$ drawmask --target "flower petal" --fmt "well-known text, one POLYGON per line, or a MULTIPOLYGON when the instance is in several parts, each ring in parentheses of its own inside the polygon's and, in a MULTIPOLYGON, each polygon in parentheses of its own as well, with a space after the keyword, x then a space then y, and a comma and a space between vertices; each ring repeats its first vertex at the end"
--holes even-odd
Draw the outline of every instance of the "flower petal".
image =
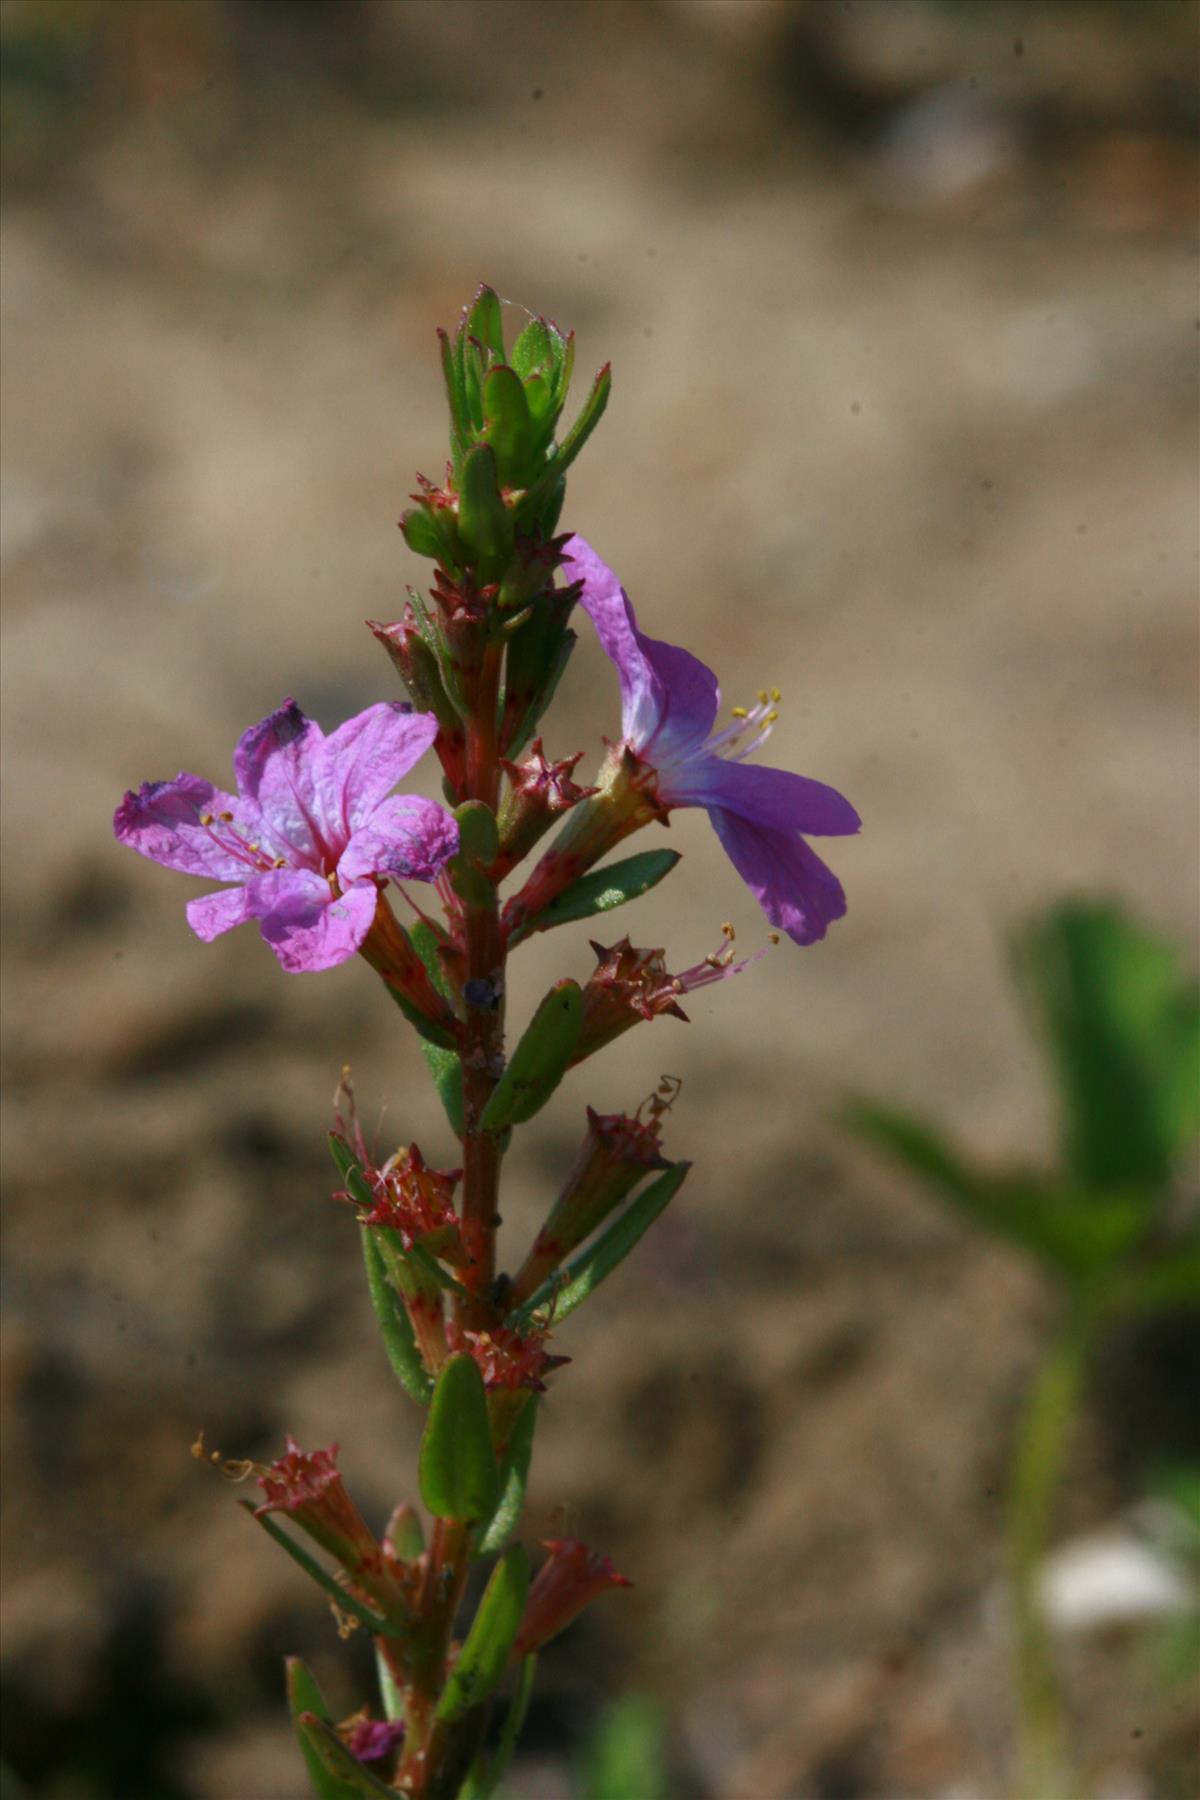
POLYGON ((316 782, 323 821, 344 845, 354 831, 367 822, 372 811, 433 743, 439 726, 433 713, 415 713, 410 706, 396 701, 376 704, 348 720, 323 741, 317 759, 316 782))
POLYGON ((859 831, 862 822, 854 808, 837 790, 821 782, 783 770, 708 756, 672 771, 659 780, 659 796, 669 805, 720 806, 756 826, 804 832, 810 835, 850 835, 859 831))
POLYGON ((721 807, 711 807, 710 818, 722 844, 744 882, 758 900, 770 923, 801 945, 817 941, 825 935, 828 924, 845 914, 846 904, 843 886, 797 832, 763 827, 721 807))
POLYGON ((255 810, 196 776, 181 772, 173 781, 144 783, 136 793, 128 791, 114 816, 114 832, 118 839, 152 860, 177 871, 222 880, 241 880, 254 865, 252 855, 237 853, 237 836, 222 832, 220 825, 204 826, 200 817, 232 812, 243 836, 253 837, 257 821, 255 810))
POLYGON ((246 885, 216 891, 190 901, 186 908, 188 921, 195 934, 205 942, 210 942, 223 933, 257 916, 253 897, 246 885))
POLYGON ((262 934, 287 972, 317 971, 341 964, 355 953, 368 933, 376 911, 377 891, 371 883, 356 884, 335 899, 326 880, 315 872, 283 870, 262 875, 249 891, 255 917, 260 917, 262 934))
POLYGON ((648 637, 638 629, 633 607, 615 574, 584 539, 574 535, 565 548, 573 573, 584 582, 580 602, 593 620, 603 648, 618 669, 623 701, 623 734, 633 747, 660 764, 684 755, 704 742, 713 728, 721 697, 715 675, 703 662, 681 647, 648 637))
POLYGON ((637 749, 653 736, 666 710, 667 699, 660 678, 646 656, 630 603, 615 574, 584 539, 577 535, 568 538, 564 554, 574 578, 582 580, 581 604, 592 619, 605 652, 617 668, 622 698, 624 737, 637 749))
POLYGON ((720 689, 715 674, 699 659, 683 648, 647 636, 637 630, 637 641, 659 681, 665 696, 665 709, 652 741, 647 747, 651 760, 661 767, 695 752, 706 740, 714 727, 720 703, 720 689))
POLYGON ((234 767, 240 791, 260 806, 264 826, 278 849, 304 867, 319 869, 325 860, 335 860, 345 841, 330 846, 325 840, 324 823, 316 778, 324 738, 319 726, 306 718, 293 700, 287 699, 276 711, 244 733, 234 753, 234 767))
POLYGON ((343 887, 363 877, 372 876, 433 880, 458 848, 459 834, 457 822, 440 804, 416 796, 396 796, 377 805, 367 824, 353 835, 339 863, 338 878, 343 887))

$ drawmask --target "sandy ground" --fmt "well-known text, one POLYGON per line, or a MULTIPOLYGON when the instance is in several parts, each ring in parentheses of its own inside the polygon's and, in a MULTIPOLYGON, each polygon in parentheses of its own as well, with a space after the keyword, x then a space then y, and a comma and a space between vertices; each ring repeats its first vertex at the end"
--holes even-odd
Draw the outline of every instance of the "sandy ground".
MULTIPOLYGON (((565 1756, 610 1694, 640 1684, 668 1702, 679 1794, 726 1800, 874 1800, 1006 1792, 1008 1723, 998 1585, 1004 1439, 1050 1312, 1036 1278, 950 1221, 844 1137, 835 1114, 848 1092, 877 1092, 945 1117, 981 1156, 1049 1157, 1054 1127, 1040 1070, 1003 979, 1002 934, 1027 911, 1069 890, 1112 892, 1177 934, 1193 929, 1196 861, 1195 273, 1191 154, 1143 125, 1138 96, 1188 42, 1026 7, 982 9, 973 27, 896 4, 844 25, 830 7, 459 4, 366 9, 382 94, 363 99, 317 51, 277 58, 266 13, 118 6, 98 99, 61 163, 20 165, 4 223, 4 394, 7 1605, 12 1757, 51 1799, 297 1800, 301 1781, 278 1706, 279 1656, 301 1650, 349 1711, 363 1652, 339 1646, 319 1603, 186 1454, 198 1427, 231 1455, 338 1437, 355 1490, 382 1511, 410 1481, 417 1430, 372 1335, 348 1218, 329 1203, 323 1134, 343 1062, 384 1136, 451 1153, 423 1067, 365 966, 287 978, 250 930, 205 948, 182 918, 194 887, 119 850, 108 821, 124 787, 186 767, 222 779, 236 734, 289 692, 326 725, 396 690, 362 619, 396 615, 419 567, 394 529, 416 467, 437 474, 445 439, 433 337, 480 280, 577 330, 582 368, 614 362, 613 405, 572 480, 567 515, 622 572, 648 626, 715 664, 731 702, 770 682, 785 696, 769 759, 836 783, 862 811, 862 838, 830 847, 851 911, 819 948, 781 949, 567 1085, 513 1152, 504 1209, 512 1247, 525 1241, 581 1131, 583 1103, 631 1107, 666 1069, 684 1078, 666 1146, 697 1163, 680 1203, 596 1308, 572 1320, 539 1440, 528 1537, 571 1527, 636 1578, 550 1654, 516 1795, 561 1800, 565 1756), (810 103, 819 46, 833 44, 870 106, 852 136, 831 134, 810 103), (1035 128, 1046 92, 1074 126, 1047 147, 1035 128)), ((1175 1796, 1187 1710, 1146 1685, 1121 1647, 1083 1657, 1074 1682, 1088 1767, 1104 1793, 1175 1796)), ((763 925, 699 814, 672 823, 684 870, 627 918, 636 940, 692 963, 730 918, 753 949, 763 925)), ((1067 1525, 1108 1519, 1136 1488, 1141 1465, 1113 1383, 1081 1437, 1067 1525)), ((553 751, 595 754, 617 719, 611 668, 585 640, 546 733, 553 751)), ((537 941, 514 969, 514 1018, 558 975, 589 968, 584 928, 537 941)), ((1182 1379, 1175 1341, 1132 1375, 1135 1395, 1182 1379)))

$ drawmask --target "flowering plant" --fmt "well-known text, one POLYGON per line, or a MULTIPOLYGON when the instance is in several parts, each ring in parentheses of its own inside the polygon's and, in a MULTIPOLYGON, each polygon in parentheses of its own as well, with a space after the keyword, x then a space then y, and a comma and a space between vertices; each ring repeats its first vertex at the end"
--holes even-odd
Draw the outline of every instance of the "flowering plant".
POLYGON ((228 885, 188 902, 188 923, 205 942, 252 919, 287 972, 314 972, 363 955, 416 1031, 458 1146, 452 1171, 433 1167, 415 1143, 374 1166, 345 1089, 330 1142, 343 1199, 355 1209, 372 1303, 395 1375, 426 1417, 416 1481, 430 1530, 406 1502, 378 1535, 361 1515, 337 1466, 337 1446, 305 1453, 292 1439, 273 1465, 224 1464, 231 1474, 255 1477, 266 1499, 248 1511, 332 1599, 339 1622, 373 1634, 380 1706, 335 1723, 310 1673, 296 1661, 289 1668, 290 1707, 314 1791, 324 1800, 399 1793, 421 1800, 483 1800, 501 1781, 529 1702, 537 1651, 600 1593, 628 1584, 607 1558, 574 1539, 554 1539, 535 1578, 517 1532, 542 1392, 568 1359, 547 1349, 551 1335, 610 1275, 679 1190, 690 1165, 662 1154, 670 1080, 632 1115, 587 1112, 580 1152, 512 1276, 497 1267, 500 1181, 511 1134, 542 1108, 569 1070, 639 1023, 679 1007, 688 991, 745 970, 726 937, 699 964, 672 975, 663 949, 598 943, 591 977, 557 980, 510 1048, 505 1025, 506 958, 532 935, 611 910, 656 886, 681 859, 656 847, 595 867, 612 849, 682 806, 701 806, 775 932, 809 945, 846 911, 841 885, 806 840, 857 831, 856 812, 831 786, 745 760, 767 737, 775 716, 770 693, 718 730, 716 676, 689 651, 644 635, 618 579, 583 538, 558 532, 568 470, 605 410, 611 375, 601 369, 573 426, 557 436, 574 362, 574 336, 537 317, 506 347, 500 301, 485 285, 440 348, 450 410, 450 457, 441 486, 423 478, 401 525, 408 546, 437 565, 427 598, 412 592, 401 619, 370 625, 401 675, 409 700, 376 704, 326 736, 290 699, 242 736, 234 756, 236 795, 186 772, 127 794, 114 819, 118 839, 164 866, 228 885), (583 751, 551 761, 539 731, 576 637, 570 621, 578 604, 619 674, 623 720, 592 786, 573 780, 583 751), (392 792, 427 751, 438 757, 447 805, 392 792), (466 1630, 460 1617, 473 1565, 494 1563, 466 1630), (501 885, 555 826, 558 831, 517 890, 502 899, 501 885))

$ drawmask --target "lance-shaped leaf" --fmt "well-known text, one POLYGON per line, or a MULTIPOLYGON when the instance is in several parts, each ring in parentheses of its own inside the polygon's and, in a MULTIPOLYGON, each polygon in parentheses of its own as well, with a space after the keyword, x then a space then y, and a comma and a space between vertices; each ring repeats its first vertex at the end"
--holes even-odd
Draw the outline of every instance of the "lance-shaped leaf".
MULTIPOLYGON (((456 808, 454 816, 459 829, 459 854, 472 863, 486 869, 495 861, 499 851, 496 816, 491 808, 480 800, 469 800, 456 808)), ((427 933, 432 937, 432 932, 426 927, 427 933)))
MULTIPOLYGON (((444 1049, 423 1039, 421 1046, 424 1057, 452 1129, 460 1139, 463 1132, 463 1109, 461 1064, 457 1051, 444 1049)), ((409 936, 433 983, 447 1000, 452 997, 437 952, 439 939, 432 927, 421 919, 410 929, 409 936)))
POLYGON ((482 1115, 482 1128, 496 1134, 533 1117, 550 1097, 566 1073, 582 1024, 583 1003, 580 985, 571 979, 558 982, 541 1002, 512 1055, 482 1115))
POLYGON ((1034 1253, 1059 1274, 1086 1276, 1117 1261, 1146 1232, 1146 1198, 1142 1193, 1088 1192, 1030 1173, 994 1175, 974 1170, 942 1135, 919 1119, 875 1104, 858 1103, 848 1112, 848 1123, 861 1135, 887 1150, 896 1160, 924 1178, 941 1197, 980 1226, 1034 1253))
POLYGON ((438 1702, 435 1715, 443 1721, 451 1721, 481 1703, 489 1696, 504 1674, 521 1621, 530 1584, 529 1558, 521 1545, 513 1545, 493 1570, 466 1638, 438 1702))
POLYGON ((408 1313, 402 1299, 388 1278, 383 1258, 374 1231, 364 1228, 361 1233, 368 1289, 386 1351, 394 1372, 403 1387, 419 1405, 427 1405, 432 1389, 432 1381, 421 1360, 408 1313))
POLYGON ((465 321, 465 333, 468 338, 475 338, 499 360, 503 361, 505 354, 502 305, 497 295, 487 284, 481 284, 467 314, 465 321))
POLYGON ((538 1395, 531 1390, 513 1427, 499 1464, 500 1496, 494 1514, 480 1529, 475 1554, 480 1557, 500 1552, 515 1529, 524 1503, 537 1420, 538 1395))
POLYGON ((380 1800, 395 1800, 395 1790, 381 1782, 358 1761, 343 1744, 330 1724, 313 1711, 302 1712, 297 1721, 297 1730, 308 1759, 308 1750, 328 1780, 340 1785, 316 1790, 321 1800, 380 1800))
POLYGON ((513 522, 499 491, 495 454, 488 444, 476 444, 464 458, 460 479, 459 528, 464 541, 482 563, 497 568, 504 564, 512 552, 514 537, 513 522))
POLYGON ((680 859, 680 853, 671 849, 658 849, 639 853, 608 866, 589 872, 567 888, 524 925, 513 932, 509 943, 514 945, 535 933, 611 910, 646 893, 670 873, 680 859))
POLYGON ((360 1800, 360 1790, 329 1771, 300 1723, 305 1714, 328 1724, 332 1722, 329 1708, 315 1679, 302 1660, 297 1657, 286 1658, 288 1707, 314 1792, 319 1800, 360 1800))
POLYGON ((542 318, 530 319, 513 344, 511 355, 511 365, 522 379, 536 373, 555 374, 556 364, 549 326, 542 318))
POLYGON ((485 378, 483 390, 486 436, 494 451, 500 482, 510 485, 521 485, 533 445, 533 430, 529 407, 521 380, 512 367, 499 363, 491 369, 485 378))
POLYGON ((456 469, 469 439, 471 420, 466 395, 460 347, 452 341, 444 329, 438 330, 442 369, 451 419, 451 442, 456 469))
POLYGON ((406 1715, 403 1693, 396 1680, 383 1649, 381 1640, 377 1639, 375 1645, 376 1674, 385 1717, 389 1723, 403 1720, 406 1715))
POLYGON ((539 1308, 557 1324, 582 1304, 625 1259, 669 1203, 682 1184, 692 1164, 680 1160, 649 1184, 588 1248, 570 1262, 562 1274, 544 1284, 509 1320, 518 1331, 526 1330, 539 1308))
POLYGON ((478 1365, 470 1355, 462 1353, 449 1357, 437 1381, 420 1450, 419 1475, 421 1496, 428 1510, 437 1517, 469 1522, 492 1517, 500 1496, 500 1478, 491 1439, 484 1385, 478 1365))
POLYGON ((591 391, 574 423, 550 457, 545 469, 521 498, 520 509, 523 518, 536 517, 583 448, 599 421, 606 407, 611 389, 611 367, 606 364, 597 374, 591 391))
POLYGON ((478 1758, 459 1796, 459 1800, 489 1800, 496 1790, 511 1761, 530 1703, 536 1676, 537 1656, 531 1653, 521 1661, 518 1669, 516 1689, 508 1710, 497 1746, 491 1756, 478 1758))
POLYGON ((352 1595, 268 1515, 258 1513, 251 1501, 243 1500, 238 1503, 334 1601, 339 1610, 351 1616, 374 1632, 397 1636, 411 1635, 411 1621, 390 1619, 368 1607, 352 1595))

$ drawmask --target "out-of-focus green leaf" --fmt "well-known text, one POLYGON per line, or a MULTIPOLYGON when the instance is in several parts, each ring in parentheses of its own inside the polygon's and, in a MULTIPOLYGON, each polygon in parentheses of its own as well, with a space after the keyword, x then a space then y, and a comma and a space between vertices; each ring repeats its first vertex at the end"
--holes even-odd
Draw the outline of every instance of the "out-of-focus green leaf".
POLYGON ((436 1707, 437 1718, 448 1722, 483 1702, 502 1678, 518 1632, 530 1583, 529 1560, 523 1547, 515 1544, 498 1563, 488 1582, 467 1635, 436 1707))
POLYGON ((940 1133, 919 1119, 876 1104, 860 1102, 849 1111, 848 1122, 861 1136, 889 1152, 895 1160, 924 1178, 940 1196, 978 1225, 1034 1253, 1061 1275, 1086 1276, 1115 1262, 1145 1232, 1146 1202, 1140 1192, 1096 1194, 1069 1188, 1035 1174, 995 1176, 976 1172, 940 1133))
POLYGON ((1079 901, 1061 905, 1014 936, 1012 955, 1020 988, 1049 1045, 1063 1094, 1066 1161, 1079 1183, 1092 1189, 1142 1189, 1151 1194, 1166 1182, 1175 1160, 1200 1127, 1200 989, 1183 975, 1175 947, 1112 905, 1079 901))
POLYGON ((515 945, 529 935, 611 910, 646 893, 670 873, 680 859, 680 853, 671 848, 642 852, 587 874, 569 886, 525 925, 512 934, 511 943, 515 945))
POLYGON ((437 1517, 469 1522, 492 1517, 500 1495, 500 1479, 491 1439, 483 1378, 472 1356, 462 1353, 449 1358, 438 1377, 420 1450, 419 1473, 421 1496, 428 1510, 437 1517))
POLYGON ((517 1045, 481 1116, 483 1129, 498 1134, 533 1117, 553 1094, 567 1069, 582 1025, 582 992, 577 982, 568 979, 558 982, 542 1000, 517 1045))
POLYGON ((523 1506, 537 1420, 538 1395, 531 1390, 514 1425, 500 1461, 500 1496, 495 1512, 480 1532, 475 1554, 481 1556, 501 1551, 516 1526, 523 1506))
POLYGON ((610 1707, 592 1735, 583 1760, 581 1792, 584 1800, 661 1800, 667 1800, 667 1776, 664 1746, 665 1717, 662 1705, 648 1695, 629 1692, 610 1707))
POLYGON ((1172 1244, 1155 1246, 1145 1260, 1123 1272, 1114 1290, 1113 1301, 1121 1309, 1133 1312, 1149 1312, 1200 1307, 1200 1236, 1193 1234, 1172 1244))
POLYGON ((558 1279, 547 1282, 512 1317, 518 1328, 525 1328, 539 1309, 558 1323, 581 1305, 629 1254, 678 1191, 692 1164, 683 1161, 676 1163, 641 1192, 626 1209, 587 1249, 571 1261, 558 1279))

